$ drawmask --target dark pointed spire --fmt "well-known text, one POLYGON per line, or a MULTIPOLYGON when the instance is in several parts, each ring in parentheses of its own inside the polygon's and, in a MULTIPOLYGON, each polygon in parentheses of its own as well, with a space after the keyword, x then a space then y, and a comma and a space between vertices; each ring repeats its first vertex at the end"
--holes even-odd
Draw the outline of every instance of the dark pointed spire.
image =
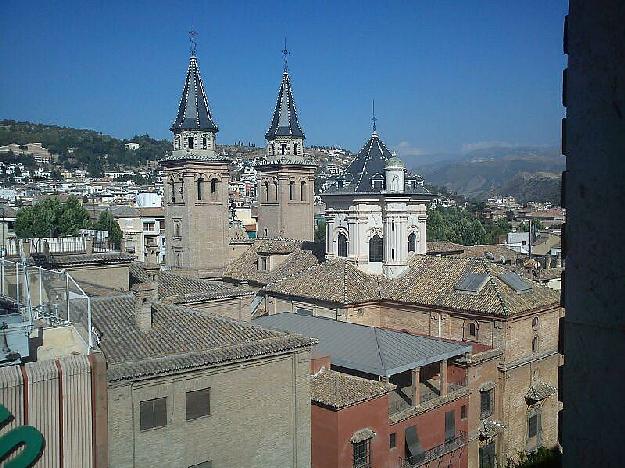
POLYGON ((301 138, 305 138, 304 132, 299 125, 297 113, 290 82, 288 71, 284 71, 282 80, 278 96, 276 105, 271 124, 264 138, 269 140, 279 136, 289 136, 301 138))
POLYGON ((195 33, 190 32, 191 50, 191 55, 182 95, 179 106, 178 112, 170 130, 174 132, 178 130, 200 130, 218 133, 218 127, 214 122, 210 110, 203 83, 195 54, 195 33))

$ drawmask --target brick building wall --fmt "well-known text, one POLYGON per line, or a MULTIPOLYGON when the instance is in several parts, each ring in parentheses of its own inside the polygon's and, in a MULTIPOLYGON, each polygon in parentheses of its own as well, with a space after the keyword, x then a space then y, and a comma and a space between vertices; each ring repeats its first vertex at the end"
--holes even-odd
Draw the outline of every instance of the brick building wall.
POLYGON ((309 352, 299 352, 295 354, 265 358, 238 364, 160 377, 142 381, 112 383, 109 388, 109 409, 110 465, 115 467, 150 466, 157 462, 161 466, 185 468, 206 461, 212 461, 214 466, 272 467, 310 467, 310 415, 309 352), (167 396, 167 423, 165 427, 141 431, 139 425, 140 401, 167 396), (186 421, 186 391, 210 387, 210 415, 191 421, 186 421))
POLYGON ((270 296, 265 299, 270 306, 269 313, 296 311, 298 307, 305 308, 317 315, 369 326, 382 327, 449 339, 474 343, 474 352, 482 351, 488 358, 469 364, 468 385, 472 390, 469 420, 470 452, 467 464, 471 467, 479 467, 479 447, 492 441, 496 444, 498 461, 517 457, 519 451, 531 448, 527 443, 527 419, 530 412, 540 409, 542 430, 541 444, 547 448, 557 444, 558 413, 560 406, 557 394, 552 394, 541 403, 529 406, 524 398, 532 385, 540 382, 558 388, 558 370, 561 360, 558 350, 558 321, 564 313, 563 308, 555 307, 509 318, 439 310, 415 305, 384 303, 350 305, 343 308, 334 308, 329 305, 300 299, 270 296), (491 439, 479 439, 480 417, 480 386, 494 384, 494 410, 489 419, 503 423, 505 427, 499 435, 495 434, 491 439), (470 337, 467 330, 470 323, 476 324, 477 336, 470 337), (532 351, 533 339, 537 337, 537 349, 532 351))

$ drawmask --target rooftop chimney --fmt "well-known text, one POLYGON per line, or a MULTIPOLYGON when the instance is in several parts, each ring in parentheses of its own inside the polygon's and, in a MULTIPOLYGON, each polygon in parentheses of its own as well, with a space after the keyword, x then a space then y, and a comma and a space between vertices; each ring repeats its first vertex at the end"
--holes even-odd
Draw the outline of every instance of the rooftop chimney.
POLYGON ((132 289, 135 297, 135 302, 134 317, 136 325, 141 331, 146 332, 151 330, 153 322, 153 305, 158 299, 158 288, 157 283, 151 281, 135 285, 132 289))

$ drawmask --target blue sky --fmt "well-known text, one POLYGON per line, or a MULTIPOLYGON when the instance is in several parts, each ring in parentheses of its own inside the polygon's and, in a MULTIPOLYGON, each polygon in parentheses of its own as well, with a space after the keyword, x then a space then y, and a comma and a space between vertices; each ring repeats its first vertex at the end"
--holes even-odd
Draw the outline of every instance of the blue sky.
POLYGON ((282 72, 281 51, 285 34, 291 51, 289 64, 296 100, 308 144, 340 145, 356 151, 371 133, 371 99, 375 98, 379 132, 387 144, 405 157, 431 153, 453 153, 497 143, 504 145, 557 145, 561 118, 561 74, 566 60, 562 52, 562 27, 567 5, 565 0, 483 1, 267 1, 4 1, 0 21, 0 117, 94 129, 122 138, 144 133, 169 139, 169 127, 177 109, 188 60, 188 31, 193 28, 199 33, 197 55, 212 109, 220 128, 217 142, 252 141, 261 144, 270 119, 282 72))

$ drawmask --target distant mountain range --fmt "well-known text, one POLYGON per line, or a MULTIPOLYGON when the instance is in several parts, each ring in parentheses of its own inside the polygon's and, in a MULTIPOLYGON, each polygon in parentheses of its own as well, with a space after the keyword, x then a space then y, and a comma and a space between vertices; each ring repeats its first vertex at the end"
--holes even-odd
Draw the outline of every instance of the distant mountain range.
POLYGON ((556 204, 560 204, 560 176, 565 167, 565 160, 556 147, 495 147, 476 150, 462 155, 449 155, 442 161, 440 155, 435 157, 435 161, 424 164, 413 164, 413 168, 422 174, 428 183, 443 187, 452 192, 456 192, 469 198, 482 200, 494 195, 513 196, 520 202, 535 201, 548 201, 556 204))

